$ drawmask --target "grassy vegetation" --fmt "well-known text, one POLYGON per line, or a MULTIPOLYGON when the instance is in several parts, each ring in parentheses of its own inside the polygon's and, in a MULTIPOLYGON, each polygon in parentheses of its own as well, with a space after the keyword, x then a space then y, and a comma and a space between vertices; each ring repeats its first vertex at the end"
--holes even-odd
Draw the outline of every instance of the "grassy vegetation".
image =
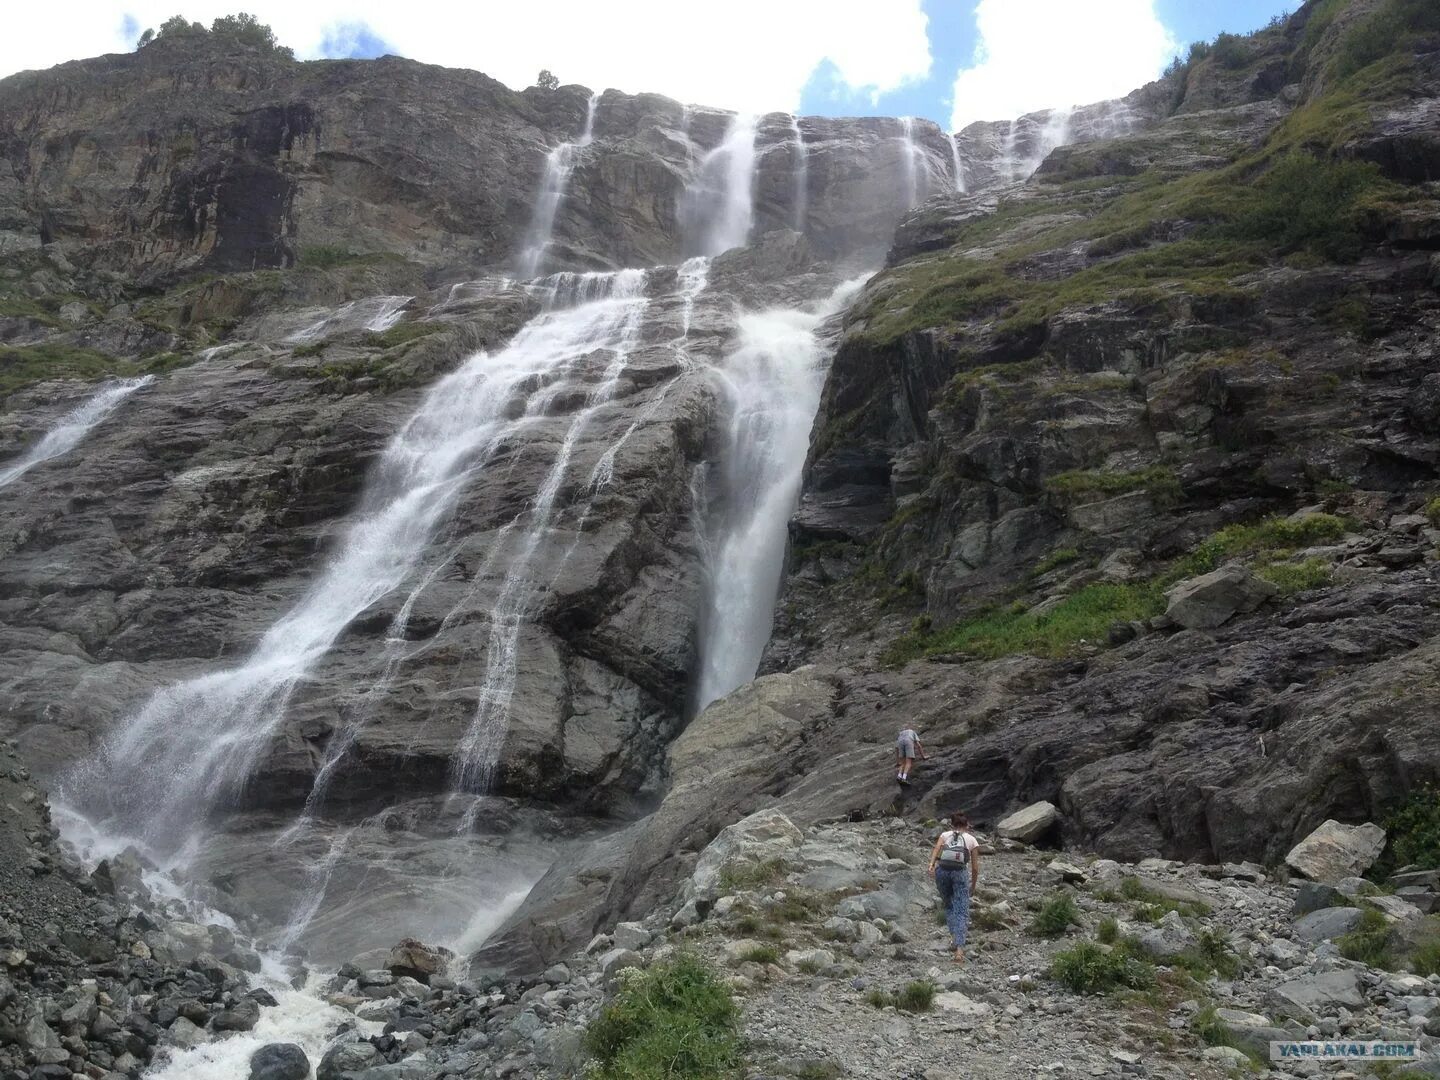
POLYGON ((1382 880, 1403 866, 1414 865, 1427 869, 1440 868, 1440 791, 1432 786, 1425 786, 1413 792, 1406 801, 1389 814, 1383 823, 1387 836, 1387 845, 1368 876, 1375 880, 1382 880))
POLYGON ((1097 940, 1103 944, 1112 945, 1118 940, 1119 934, 1118 921, 1112 916, 1106 916, 1100 922, 1097 928, 1096 935, 1097 940))
POLYGON ((619 993, 590 1026, 586 1034, 586 1048, 596 1063, 590 1075, 596 1080, 715 1080, 739 1075, 745 1062, 738 1026, 738 1009, 727 987, 700 959, 686 953, 623 980, 619 993))
POLYGON ((1225 979, 1232 979, 1240 972, 1241 961, 1230 949, 1224 936, 1207 928, 1196 935, 1195 944, 1171 959, 1174 965, 1183 969, 1196 979, 1203 980, 1213 973, 1225 979))
POLYGON ((1393 964, 1388 943, 1389 933, 1389 922, 1377 909, 1363 909, 1359 922, 1354 929, 1336 939, 1341 955, 1347 959, 1362 962, 1372 967, 1389 968, 1393 964))
POLYGON ((393 348, 439 332, 444 328, 439 324, 423 322, 399 322, 385 331, 365 333, 363 343, 371 347, 386 349, 393 348))
POLYGON ((1055 474, 1045 480, 1045 489, 1068 500, 1078 500, 1116 495, 1141 490, 1149 491, 1159 502, 1176 502, 1181 494, 1181 488, 1173 470, 1166 466, 1151 466, 1137 470, 1117 472, 1078 470, 1055 474))
POLYGON ((1421 945, 1412 955, 1409 962, 1413 973, 1422 977, 1427 977, 1431 975, 1440 974, 1440 939, 1421 945))
POLYGON ((1181 561, 1180 570, 1186 574, 1205 573, 1226 561, 1240 556, 1262 554, 1273 558, 1285 556, 1299 549, 1336 541, 1354 528, 1354 523, 1345 518, 1325 513, 1317 513, 1295 520, 1283 517, 1270 517, 1255 523, 1231 525, 1216 532, 1181 561))
POLYGON ((727 893, 761 888, 775 884, 782 880, 790 870, 789 864, 782 858, 772 858, 757 862, 733 861, 722 866, 718 878, 721 889, 727 893))
POLYGON ((1040 577, 1059 567, 1077 561, 1082 555, 1077 548, 1062 548, 1051 553, 1040 560, 1030 569, 1030 577, 1040 577))
POLYGON ((1076 993, 1092 994, 1105 993, 1121 988, 1144 989, 1154 985, 1154 967, 1122 947, 1108 948, 1094 942, 1084 941, 1067 950, 1057 952, 1052 960, 1051 975, 1057 982, 1076 993))
POLYGON ((1257 575, 1278 586, 1282 596, 1287 596, 1313 588, 1323 587, 1332 583, 1333 575, 1331 564, 1322 559, 1312 558, 1299 563, 1277 562, 1266 563, 1257 569, 1257 575))
POLYGON ((781 958, 781 954, 776 946, 762 943, 754 945, 739 955, 739 962, 765 965, 778 964, 781 958))
POLYGON ((1119 584, 1102 582, 1087 585, 1065 598, 1061 604, 1043 615, 1034 615, 1022 607, 990 609, 938 631, 912 632, 897 640, 886 652, 884 660, 894 665, 925 656, 961 653, 987 658, 1023 653, 1049 657, 1067 656, 1081 642, 1102 641, 1112 622, 1142 620, 1162 612, 1164 605, 1162 592, 1153 583, 1119 584))
POLYGON ((101 352, 54 343, 15 347, 0 347, 0 397, 44 379, 74 379, 93 380, 108 376, 129 377, 146 374, 159 374, 191 362, 195 354, 173 352, 160 354, 138 361, 121 360, 101 352))
POLYGON ((865 996, 866 1002, 876 1008, 894 1007, 903 1011, 916 1012, 926 1012, 931 1009, 936 991, 935 985, 927 980, 916 980, 908 983, 897 992, 892 992, 877 988, 870 989, 865 996))
POLYGON ((1043 936, 1056 937, 1062 935, 1072 925, 1079 921, 1078 913, 1073 897, 1067 893, 1059 893, 1045 902, 1029 925, 1030 932, 1043 936))

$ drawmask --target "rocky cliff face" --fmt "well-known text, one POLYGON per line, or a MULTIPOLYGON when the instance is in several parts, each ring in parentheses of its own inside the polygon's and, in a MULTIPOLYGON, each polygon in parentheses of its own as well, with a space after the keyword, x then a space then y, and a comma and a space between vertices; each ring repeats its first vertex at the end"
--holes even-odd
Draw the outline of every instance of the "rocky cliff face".
MULTIPOLYGON (((397 550, 406 570, 253 707, 254 776, 215 799, 211 845, 192 869, 220 906, 283 924, 307 896, 335 885, 313 943, 339 957, 368 921, 375 944, 399 937, 417 880, 452 924, 479 888, 498 911, 560 858, 481 961, 533 968, 664 897, 706 841, 737 816, 778 800, 801 825, 894 809, 887 748, 899 722, 918 723, 936 753, 899 808, 931 814, 963 803, 984 818, 1039 796, 1062 807, 1066 838, 1116 856, 1272 857, 1323 817, 1375 816, 1437 773, 1428 641, 1435 624, 1434 525, 1422 511, 1437 483, 1436 330, 1436 40, 1411 32, 1355 70, 1348 35, 1376 8, 1367 1, 1331 18, 1318 6, 1118 101, 959 132, 960 178, 945 134, 922 122, 734 115, 578 86, 516 94, 481 76, 394 60, 298 64, 210 40, 174 42, 0 81, 0 248, 1 430, 13 464, 108 374, 157 376, 89 428, 74 452, 9 479, 0 513, 0 727, 47 776, 128 752, 103 736, 151 706, 195 746, 133 755, 160 789, 206 754, 207 709, 156 691, 229 677, 288 626, 300 652, 354 523, 373 511, 405 426, 478 355, 503 358, 541 313, 614 297, 631 313, 593 339, 576 337, 564 371, 528 370, 495 410, 501 436, 460 454, 433 527, 397 550), (814 309, 856 265, 886 265, 824 339, 834 345, 764 678, 690 720, 716 468, 729 416, 721 370, 745 334, 737 310, 814 309), (569 272, 526 284, 512 279, 536 228, 536 196, 562 143, 570 161, 541 265, 569 272), (476 716, 501 709, 489 794, 447 797, 476 716), (732 199, 718 176, 735 153, 754 155, 742 200, 751 244, 699 263, 732 199), (1239 560, 1202 594, 1203 618, 1168 613, 1167 590, 1239 560), (597 818, 626 825, 580 851, 597 818)), ((125 814, 142 801, 103 770, 71 780, 65 794, 125 814)))

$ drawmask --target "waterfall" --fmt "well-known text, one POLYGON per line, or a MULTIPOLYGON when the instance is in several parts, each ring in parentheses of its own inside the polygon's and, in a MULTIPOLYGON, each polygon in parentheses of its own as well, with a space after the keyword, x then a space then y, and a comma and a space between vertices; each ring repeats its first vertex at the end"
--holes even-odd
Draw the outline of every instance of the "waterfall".
POLYGON ((957 140, 952 132, 945 135, 951 152, 954 186, 956 193, 965 193, 966 187, 962 162, 957 140))
POLYGON ((548 153, 536 203, 520 259, 520 273, 523 278, 533 278, 539 273, 548 247, 551 241, 557 212, 578 159, 578 151, 592 143, 595 116, 599 93, 592 93, 588 101, 583 131, 577 141, 560 143, 548 153))
POLYGON ((796 157, 796 163, 793 171, 794 179, 794 230, 804 232, 808 208, 808 154, 798 117, 792 115, 791 120, 794 152, 796 157))
MULTIPOLYGON (((618 357, 633 331, 635 282, 643 272, 616 274, 616 296, 593 300, 571 309, 545 312, 530 322, 498 353, 479 352, 434 384, 417 409, 386 446, 338 548, 303 596, 271 626, 243 662, 162 688, 114 730, 95 759, 67 780, 67 802, 106 811, 153 846, 172 851, 184 845, 212 807, 238 795, 269 747, 293 696, 348 624, 415 573, 436 530, 467 483, 482 470, 498 448, 534 424, 553 404, 560 387, 582 374, 602 350, 618 357)), ((612 388, 619 371, 612 358, 597 395, 612 388)))
MULTIPOLYGON (((548 530, 561 486, 566 476, 577 441, 593 417, 611 402, 627 361, 638 342, 641 321, 648 302, 643 292, 647 276, 643 270, 625 270, 612 275, 594 274, 581 277, 607 281, 608 298, 588 301, 585 309, 603 311, 602 334, 588 338, 585 351, 608 350, 609 359, 597 385, 588 393, 585 406, 572 417, 560 446, 522 526, 518 519, 502 531, 504 540, 523 527, 515 553, 509 556, 500 595, 489 611, 485 663, 473 718, 456 753, 452 769, 456 789, 463 791, 485 791, 491 788, 503 746, 519 663, 518 651, 521 631, 547 583, 539 578, 532 563, 548 530)), ((503 547, 498 539, 494 550, 503 547)))
POLYGON ((37 442, 15 462, 0 469, 0 489, 12 483, 37 465, 69 452, 96 426, 109 415, 130 395, 154 381, 154 376, 148 375, 138 378, 119 380, 106 385, 83 403, 69 412, 37 442))
POLYGON ((377 296, 349 302, 285 339, 289 344, 307 344, 338 333, 358 331, 383 332, 399 321, 407 305, 414 299, 410 296, 377 296))
POLYGON ((747 243, 753 222, 753 195, 755 164, 756 117, 737 113, 732 119, 724 140, 701 159, 695 178, 686 189, 682 204, 682 219, 690 248, 698 254, 715 255, 747 243))
POLYGON ((824 351, 817 332, 823 320, 840 309, 864 281, 857 279, 842 284, 813 312, 779 309, 740 316, 738 342, 716 371, 729 410, 709 536, 708 595, 700 626, 701 668, 695 703, 699 710, 753 678, 770 634, 786 549, 788 520, 797 503, 804 463, 824 378, 824 351))
POLYGON ((900 117, 900 143, 901 151, 904 155, 904 181, 906 181, 906 206, 919 206, 921 200, 930 193, 930 169, 929 158, 914 140, 914 117, 900 117), (924 164, 923 184, 920 175, 920 163, 924 164))

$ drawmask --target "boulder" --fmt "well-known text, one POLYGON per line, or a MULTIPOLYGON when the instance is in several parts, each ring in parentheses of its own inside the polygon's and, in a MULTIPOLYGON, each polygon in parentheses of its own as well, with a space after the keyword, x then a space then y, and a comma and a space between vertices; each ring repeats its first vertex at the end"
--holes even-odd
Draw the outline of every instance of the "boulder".
POLYGON ((1346 877, 1361 874, 1372 865, 1383 849, 1386 837, 1383 829, 1372 823, 1350 826, 1329 818, 1290 850, 1284 859, 1287 865, 1301 875, 1314 881, 1335 883, 1346 877))
POLYGON ((1296 920, 1293 929, 1296 937, 1309 944, 1331 940, 1351 931, 1359 923, 1362 913, 1360 908, 1347 906, 1323 908, 1309 913, 1296 920))
POLYGON ((303 1049, 299 1045, 284 1043, 276 1043, 263 1046, 252 1054, 249 1065, 249 1080, 307 1080, 310 1073, 310 1063, 303 1049))
POLYGON ((935 995, 932 1006, 939 1011, 977 1019, 988 1015, 991 1011, 991 1006, 986 1003, 977 1001, 958 991, 946 991, 935 995))
POLYGON ((1344 895, 1331 885, 1319 882, 1302 881, 1298 887, 1291 914, 1293 919, 1324 908, 1344 906, 1344 895))
POLYGON ((1177 956, 1193 944, 1194 937, 1177 912, 1171 911, 1165 914, 1157 925, 1146 930, 1139 935, 1137 945, 1150 956, 1160 959, 1177 956))
POLYGON ((454 955, 449 949, 428 946, 414 938, 406 938, 395 945, 390 951, 384 967, 394 975, 410 977, 427 984, 431 977, 445 973, 454 955))
POLYGON ((644 959, 635 951, 623 948, 613 948, 602 955, 599 960, 600 971, 608 978, 613 978, 619 971, 629 968, 638 968, 644 966, 644 959))
POLYGON ((614 946, 621 949, 636 950, 644 948, 653 940, 654 935, 638 922, 621 922, 616 925, 613 936, 614 946))
POLYGON ((183 1050, 191 1049, 207 1041, 209 1037, 205 1031, 194 1023, 184 1017, 179 1017, 170 1026, 168 1030, 167 1041, 173 1046, 183 1050))
POLYGON ((765 809, 756 812, 722 830, 701 854, 692 874, 690 883, 692 895, 712 899, 721 893, 721 876, 728 870, 732 872, 773 862, 784 863, 797 853, 803 844, 803 833, 782 813, 773 809, 765 809))
POLYGON ((1252 1053, 1264 1059, 1268 1059, 1270 1042, 1287 1040, 1293 1037, 1288 1032, 1274 1024, 1265 1016, 1236 1009, 1221 1008, 1215 1011, 1216 1022, 1226 1033, 1243 1058, 1246 1052, 1252 1053))
POLYGON ((1356 973, 1350 970, 1337 970, 1303 977, 1283 983, 1270 991, 1266 1001, 1274 1013, 1308 1024, 1341 1008, 1353 1010, 1364 1008, 1366 1001, 1356 973))
POLYGON ((344 1074, 355 1072, 365 1069, 376 1063, 380 1056, 375 1046, 367 1041, 352 1041, 332 1045, 324 1054, 316 1070, 316 1080, 344 1080, 344 1074))
POLYGON ((836 963, 836 957, 830 950, 820 948, 790 950, 785 953, 785 961, 793 968, 812 968, 816 970, 822 970, 827 969, 836 963))
POLYGON ((1180 582, 1167 591, 1166 617, 1187 629, 1213 629, 1222 625, 1235 615, 1252 611, 1279 592, 1277 586, 1258 577, 1242 565, 1233 563, 1206 574, 1180 582))
POLYGON ((1029 844, 1036 843, 1052 830, 1059 822, 1060 816, 1058 809, 1048 801, 1042 801, 1030 805, 1006 817, 996 824, 996 832, 1002 838, 1029 844))
POLYGON ((247 997, 239 1000, 229 1007, 216 1014, 211 1023, 212 1028, 216 1031, 251 1031, 260 1019, 260 1005, 256 1000, 247 997))

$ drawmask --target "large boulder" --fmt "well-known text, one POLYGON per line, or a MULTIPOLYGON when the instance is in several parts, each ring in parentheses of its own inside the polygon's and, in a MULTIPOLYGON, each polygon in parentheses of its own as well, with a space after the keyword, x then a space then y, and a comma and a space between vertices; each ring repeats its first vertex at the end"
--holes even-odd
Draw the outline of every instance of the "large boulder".
POLYGON ((264 1045, 252 1054, 249 1065, 249 1080, 306 1080, 310 1073, 310 1063, 303 1049, 299 1045, 284 1043, 264 1045))
POLYGON ((1006 817, 996 824, 996 832, 1002 838, 1024 843, 1035 843, 1044 837, 1058 824, 1060 817, 1058 809, 1048 801, 1042 801, 1033 804, 1006 817))
POLYGON ((1222 625, 1236 614, 1253 611, 1280 591, 1274 584, 1258 577, 1242 565, 1232 563, 1206 574, 1179 582, 1166 593, 1168 603, 1165 615, 1186 629, 1213 629, 1222 625))
POLYGON ((432 976, 444 974, 454 955, 449 949, 428 946, 414 938, 405 938, 398 943, 390 950, 384 967, 394 975, 410 977, 427 984, 432 976))
POLYGON ((799 851, 804 841, 803 833, 784 815, 773 808, 759 811, 724 829, 703 851, 691 876, 690 889, 692 896, 713 898, 722 891, 725 875, 772 864, 784 864, 799 851))
POLYGON ((1332 940, 1354 929, 1361 919, 1362 912, 1358 907, 1326 907, 1306 914, 1296 921, 1293 928, 1296 937, 1309 944, 1332 940))
POLYGON ((1177 911, 1170 911, 1165 914, 1157 925, 1142 932, 1138 939, 1138 946, 1149 955, 1158 959, 1173 957, 1182 953, 1194 943, 1194 937, 1177 911))
POLYGON ((1352 827, 1331 819, 1324 822, 1290 850, 1284 861, 1293 870, 1310 880, 1333 884, 1344 878, 1363 874, 1374 862, 1384 848, 1386 831, 1371 822, 1352 827))
POLYGON ((345 1074, 359 1071, 368 1067, 380 1060, 379 1052, 374 1045, 367 1041, 351 1041, 334 1044, 324 1054, 316 1070, 316 1080, 343 1080, 345 1074))
POLYGON ((1332 1014, 1341 1007, 1352 1010, 1364 1008, 1366 1001, 1356 972, 1349 970, 1337 970, 1291 980, 1276 987, 1268 995, 1268 1003, 1272 1011, 1305 1024, 1312 1023, 1320 1017, 1332 1014))

